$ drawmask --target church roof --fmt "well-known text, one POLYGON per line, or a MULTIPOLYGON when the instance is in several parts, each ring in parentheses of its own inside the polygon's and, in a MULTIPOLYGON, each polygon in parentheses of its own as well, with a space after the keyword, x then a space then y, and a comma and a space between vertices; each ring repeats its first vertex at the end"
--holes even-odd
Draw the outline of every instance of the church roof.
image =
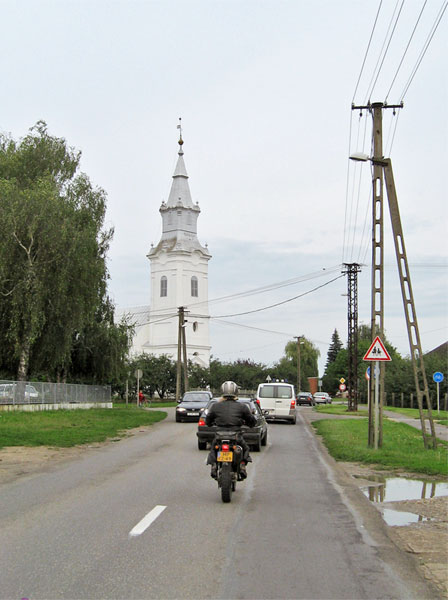
POLYGON ((179 140, 179 146, 178 159, 173 177, 173 180, 168 200, 166 206, 170 208, 176 207, 180 204, 186 208, 196 208, 192 201, 188 180, 188 176, 183 157, 183 141, 181 137, 179 140))

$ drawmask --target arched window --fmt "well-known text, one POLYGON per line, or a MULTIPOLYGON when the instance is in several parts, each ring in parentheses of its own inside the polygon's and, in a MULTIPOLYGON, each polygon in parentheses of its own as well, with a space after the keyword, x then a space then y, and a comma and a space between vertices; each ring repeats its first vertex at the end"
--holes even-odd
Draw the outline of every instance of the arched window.
POLYGON ((166 297, 167 295, 167 278, 166 276, 162 276, 160 282, 160 296, 162 297, 166 297))
POLYGON ((191 281, 191 296, 194 297, 198 297, 198 280, 196 276, 192 276, 191 281))

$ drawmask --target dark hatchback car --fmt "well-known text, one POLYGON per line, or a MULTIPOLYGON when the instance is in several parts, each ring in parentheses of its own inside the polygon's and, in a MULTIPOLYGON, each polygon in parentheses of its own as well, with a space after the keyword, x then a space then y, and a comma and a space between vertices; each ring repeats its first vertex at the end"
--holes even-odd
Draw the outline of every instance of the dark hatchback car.
POLYGON ((176 406, 176 422, 191 421, 198 421, 201 413, 205 408, 212 397, 211 391, 191 391, 189 392, 185 392, 180 403, 176 406))
POLYGON ((315 404, 314 399, 312 394, 308 392, 300 392, 297 396, 297 405, 303 405, 312 406, 315 404))
MULTIPOLYGON (((253 428, 242 428, 242 433, 245 440, 250 447, 255 451, 260 451, 262 446, 267 446, 268 426, 264 415, 258 404, 250 398, 245 398, 241 397, 236 401, 246 403, 258 421, 253 428)), ((206 409, 202 413, 198 423, 198 429, 197 433, 199 450, 206 450, 207 443, 211 443, 214 437, 216 427, 208 427, 205 422, 206 415, 212 404, 219 400, 214 397, 207 405, 206 409)))

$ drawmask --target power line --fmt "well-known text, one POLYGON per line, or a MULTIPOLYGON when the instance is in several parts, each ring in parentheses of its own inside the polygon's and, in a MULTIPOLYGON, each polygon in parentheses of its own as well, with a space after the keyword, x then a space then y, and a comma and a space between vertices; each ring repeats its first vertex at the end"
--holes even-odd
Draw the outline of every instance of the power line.
POLYGON ((227 321, 222 320, 218 318, 212 317, 210 318, 220 324, 224 324, 228 325, 235 326, 267 333, 289 337, 294 337, 293 333, 280 332, 243 324, 227 321))
MULTIPOLYGON (((290 338, 295 337, 294 333, 279 332, 275 331, 248 325, 232 322, 222 320, 215 318, 217 319, 212 319, 219 324, 225 324, 229 325, 258 331, 266 333, 270 333, 272 334, 279 335, 290 338)), ((311 343, 318 344, 330 345, 330 342, 324 342, 320 340, 314 340, 310 339, 311 343)))
POLYGON ((259 312, 285 304, 311 293, 326 286, 340 278, 344 276, 339 274, 339 276, 313 289, 296 296, 280 302, 273 304, 269 306, 240 313, 236 313, 228 315, 219 315, 211 318, 224 318, 238 316, 259 312))
MULTIPOLYGON (((247 297, 249 296, 279 289, 283 287, 287 287, 331 274, 340 270, 341 265, 334 265, 334 266, 322 268, 322 270, 314 272, 294 278, 271 284, 266 285, 261 287, 231 294, 207 301, 194 302, 187 305, 189 309, 205 304, 209 304, 221 301, 247 297)), ((127 314, 135 315, 149 313, 151 309, 145 309, 141 311, 127 311, 127 314)), ((168 307, 164 310, 177 311, 177 307, 173 306, 172 307, 168 307)), ((122 312, 126 312, 125 308, 122 312)))
MULTIPOLYGON (((368 95, 368 99, 370 99, 372 95, 374 90, 380 74, 392 40, 404 3, 404 0, 402 0, 393 28, 391 33, 379 67, 374 81, 371 89, 368 95)), ((385 40, 386 41, 392 22, 393 16, 392 17, 385 40)), ((396 7, 393 13, 395 14, 396 7)), ((397 1, 397 6, 398 4, 398 0, 397 1)), ((384 49, 384 42, 383 47, 384 49)))
POLYGON ((390 93, 401 67, 410 45, 422 15, 428 0, 425 0, 422 8, 416 22, 404 52, 390 86, 388 92, 387 92, 385 101, 386 101, 390 93))
POLYGON ((376 26, 380 12, 382 4, 382 0, 380 0, 376 16, 368 44, 364 57, 360 72, 357 83, 356 82, 355 90, 353 95, 352 102, 353 104, 356 94, 361 78, 367 57, 370 47, 376 26))
POLYGON ((448 3, 446 0, 444 1, 437 17, 425 42, 422 50, 416 64, 413 69, 410 77, 401 96, 401 100, 402 102, 413 80, 430 44, 444 14, 446 10, 448 3))

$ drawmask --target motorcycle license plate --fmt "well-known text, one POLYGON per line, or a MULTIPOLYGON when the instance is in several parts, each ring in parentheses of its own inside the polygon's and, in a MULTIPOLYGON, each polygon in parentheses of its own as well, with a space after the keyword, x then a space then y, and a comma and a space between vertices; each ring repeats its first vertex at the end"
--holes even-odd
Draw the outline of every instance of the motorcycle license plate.
POLYGON ((233 458, 233 452, 229 452, 218 452, 217 460, 220 462, 232 462, 233 458))

